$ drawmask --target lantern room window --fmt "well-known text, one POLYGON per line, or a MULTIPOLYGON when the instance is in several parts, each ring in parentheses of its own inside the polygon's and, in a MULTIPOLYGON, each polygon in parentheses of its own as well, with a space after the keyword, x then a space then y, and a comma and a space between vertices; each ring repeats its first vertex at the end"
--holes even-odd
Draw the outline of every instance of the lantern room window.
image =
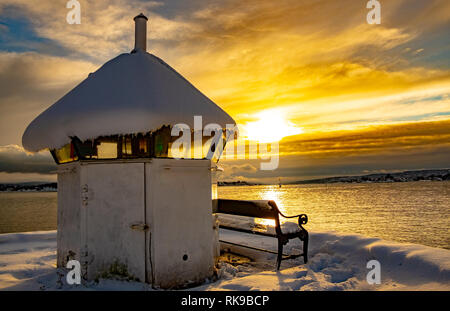
POLYGON ((116 159, 118 154, 117 149, 117 142, 111 142, 105 141, 107 142, 102 142, 100 141, 97 146, 97 153, 98 159, 116 159))
POLYGON ((73 143, 70 143, 58 149, 53 150, 52 154, 56 161, 61 164, 76 161, 78 160, 78 157, 75 151, 75 149, 73 143))
MULTIPOLYGON (((191 137, 174 156, 171 151, 173 143, 183 135, 175 136, 171 136, 171 127, 167 126, 163 126, 158 131, 142 134, 116 135, 106 136, 102 136, 92 140, 81 141, 78 137, 72 137, 72 142, 58 149, 51 150, 55 160, 58 164, 61 164, 81 160, 120 159, 153 158, 172 158, 195 159, 206 159, 209 153, 213 155, 212 160, 217 162, 221 154, 216 152, 217 147, 215 142, 208 136, 202 138, 202 146, 196 146, 194 140, 194 133, 191 131, 191 137)), ((223 135, 224 145, 226 141, 225 135, 223 135)))
POLYGON ((125 136, 127 137, 123 137, 121 141, 122 145, 122 157, 131 157, 133 153, 132 150, 132 137, 130 136, 125 136))
POLYGON ((82 142, 76 137, 71 139, 79 158, 84 159, 88 159, 97 158, 97 150, 94 146, 94 142, 92 140, 88 140, 84 142, 82 142))

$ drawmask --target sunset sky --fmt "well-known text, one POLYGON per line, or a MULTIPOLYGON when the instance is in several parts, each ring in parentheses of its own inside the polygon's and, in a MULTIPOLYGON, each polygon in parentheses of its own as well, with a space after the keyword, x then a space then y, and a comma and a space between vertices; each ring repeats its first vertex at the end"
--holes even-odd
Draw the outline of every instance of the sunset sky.
POLYGON ((134 43, 134 16, 141 12, 149 17, 147 50, 163 59, 227 112, 244 128, 276 120, 283 137, 280 143, 280 167, 273 171, 260 171, 258 161, 242 160, 220 161, 225 170, 222 178, 228 180, 242 179, 261 182, 290 181, 340 175, 355 175, 381 172, 450 167, 450 2, 446 0, 381 0, 381 25, 369 25, 366 21, 366 0, 312 1, 293 0, 151 1, 81 1, 81 25, 69 25, 66 21, 66 0, 0 0, 0 182, 55 180, 53 161, 49 153, 27 154, 21 146, 21 137, 27 125, 38 115, 107 61, 121 53, 132 51, 134 43))

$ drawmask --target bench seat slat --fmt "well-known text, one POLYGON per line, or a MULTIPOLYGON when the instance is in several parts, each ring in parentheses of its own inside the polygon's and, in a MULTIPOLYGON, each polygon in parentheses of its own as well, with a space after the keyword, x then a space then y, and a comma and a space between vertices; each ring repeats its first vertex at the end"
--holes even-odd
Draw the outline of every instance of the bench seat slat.
POLYGON ((213 202, 213 213, 217 213, 220 228, 254 234, 262 235, 277 238, 278 242, 277 263, 277 270, 279 270, 281 261, 285 259, 292 259, 302 256, 307 263, 308 233, 302 226, 308 222, 306 214, 286 216, 279 210, 275 202, 271 200, 235 200, 219 199, 213 202), (283 251, 283 246, 291 239, 299 238, 303 243, 303 254, 296 255, 284 256, 283 251), (259 224, 255 222, 255 218, 271 219, 275 221, 275 226, 259 224), (288 221, 281 224, 280 217, 292 219, 297 219, 298 223, 288 221))
MULTIPOLYGON (((275 227, 270 225, 260 224, 256 223, 254 219, 246 216, 230 215, 220 214, 219 212, 218 216, 219 222, 220 227, 244 232, 251 233, 276 237, 275 227)), ((301 231, 297 223, 291 221, 287 221, 281 224, 281 230, 283 234, 295 234, 301 231)))

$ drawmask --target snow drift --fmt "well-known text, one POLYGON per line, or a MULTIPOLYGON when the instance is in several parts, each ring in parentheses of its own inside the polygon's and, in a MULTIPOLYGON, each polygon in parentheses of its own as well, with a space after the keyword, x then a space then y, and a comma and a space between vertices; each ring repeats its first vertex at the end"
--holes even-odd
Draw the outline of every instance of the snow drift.
MULTIPOLYGON (((275 271, 275 259, 273 255, 247 253, 255 259, 251 263, 238 266, 220 263, 219 280, 194 288, 196 290, 450 290, 450 251, 420 245, 389 242, 375 238, 369 238, 358 235, 345 235, 332 232, 310 232, 310 253, 308 265, 303 264, 301 259, 282 262, 281 271, 275 271), (381 264, 381 285, 369 285, 366 281, 367 270, 366 265, 370 259, 377 259, 381 264)), ((92 282, 86 285, 65 285, 65 272, 56 268, 56 231, 45 232, 0 234, 0 290, 151 290, 150 285, 122 280, 102 280, 98 283, 92 282)), ((276 249, 276 239, 239 233, 221 229, 220 239, 250 245, 276 249)), ((300 242, 291 241, 286 248, 286 252, 302 247, 300 242)), ((221 249, 231 248, 224 242, 221 249)))

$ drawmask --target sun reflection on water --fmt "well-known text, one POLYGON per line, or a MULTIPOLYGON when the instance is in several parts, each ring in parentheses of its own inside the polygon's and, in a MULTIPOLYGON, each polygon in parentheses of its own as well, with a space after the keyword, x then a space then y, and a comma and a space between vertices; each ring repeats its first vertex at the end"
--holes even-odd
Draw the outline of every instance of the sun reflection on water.
MULTIPOLYGON (((253 200, 274 200, 281 212, 286 215, 307 214, 309 220, 306 226, 308 230, 334 231, 352 233, 357 233, 372 237, 378 237, 394 241, 416 243, 450 249, 448 230, 450 226, 450 211, 448 204, 450 197, 450 182, 423 182, 364 184, 328 184, 306 185, 283 185, 237 186, 219 187, 219 198, 228 199, 253 200)), ((255 219, 255 223, 274 225, 274 220, 255 219)), ((281 216, 281 222, 288 221, 281 216)))
MULTIPOLYGON (((282 197, 283 195, 283 191, 282 193, 280 186, 270 185, 269 186, 265 186, 260 190, 258 195, 260 200, 271 200, 275 201, 279 209, 283 214, 286 210, 284 206, 284 201, 282 197)), ((274 220, 266 219, 255 219, 255 223, 265 225, 275 226, 275 222, 274 220)), ((283 222, 286 220, 281 217, 280 216, 280 221, 283 222)))

